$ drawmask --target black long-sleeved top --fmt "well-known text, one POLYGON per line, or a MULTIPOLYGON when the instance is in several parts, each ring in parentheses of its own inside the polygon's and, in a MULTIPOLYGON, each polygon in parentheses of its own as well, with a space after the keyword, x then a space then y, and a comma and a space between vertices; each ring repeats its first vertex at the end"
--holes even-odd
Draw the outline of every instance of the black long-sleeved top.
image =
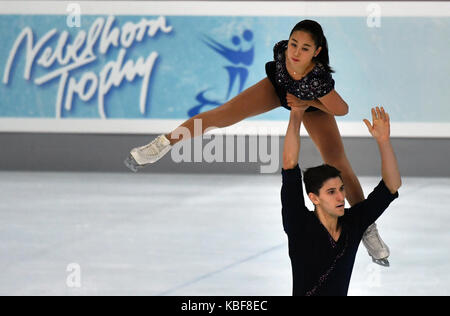
POLYGON ((339 239, 336 243, 315 214, 307 209, 304 198, 301 172, 298 165, 294 169, 282 170, 283 182, 281 192, 283 226, 288 237, 289 247, 289 255, 291 260, 293 276, 293 296, 306 295, 343 296, 347 295, 352 272, 357 251, 364 232, 380 216, 393 200, 398 197, 398 192, 392 195, 382 179, 378 185, 369 195, 367 199, 355 205, 349 209, 345 209, 345 214, 337 220, 342 229, 339 239))

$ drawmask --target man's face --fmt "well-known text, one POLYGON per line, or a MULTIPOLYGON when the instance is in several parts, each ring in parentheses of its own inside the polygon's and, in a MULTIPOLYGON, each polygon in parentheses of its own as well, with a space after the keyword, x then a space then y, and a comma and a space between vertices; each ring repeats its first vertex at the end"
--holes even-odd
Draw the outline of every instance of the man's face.
POLYGON ((319 208, 330 216, 335 217, 340 217, 344 215, 345 197, 345 190, 344 185, 340 177, 336 177, 327 180, 319 191, 319 195, 315 195, 314 193, 310 193, 309 196, 312 202, 319 208))

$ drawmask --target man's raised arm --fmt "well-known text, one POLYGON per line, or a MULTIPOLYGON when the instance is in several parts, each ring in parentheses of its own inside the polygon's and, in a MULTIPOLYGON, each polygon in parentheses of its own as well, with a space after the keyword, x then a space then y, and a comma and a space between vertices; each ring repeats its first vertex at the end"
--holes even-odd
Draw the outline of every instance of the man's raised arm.
POLYGON ((283 226, 285 231, 291 238, 295 238, 302 230, 302 226, 305 221, 301 219, 308 211, 305 205, 303 193, 301 171, 298 164, 300 145, 300 137, 299 132, 305 109, 299 108, 292 108, 290 115, 290 119, 285 138, 283 156, 282 184, 281 193, 282 210, 283 226))
POLYGON ((372 125, 367 119, 363 119, 370 132, 377 142, 379 147, 382 165, 382 177, 386 186, 392 194, 396 193, 400 187, 402 183, 397 161, 390 139, 390 119, 388 113, 386 113, 383 107, 372 108, 372 125))
POLYGON ((298 163, 300 146, 300 128, 304 113, 306 109, 300 108, 294 108, 294 106, 291 110, 289 123, 285 138, 284 144, 283 157, 283 170, 293 169, 298 163))

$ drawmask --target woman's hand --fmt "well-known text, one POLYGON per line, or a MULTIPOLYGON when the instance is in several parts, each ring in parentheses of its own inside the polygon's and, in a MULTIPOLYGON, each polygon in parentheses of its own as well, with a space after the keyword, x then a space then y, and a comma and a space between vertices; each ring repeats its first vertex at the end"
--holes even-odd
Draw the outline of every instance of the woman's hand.
POLYGON ((289 106, 293 109, 302 109, 303 111, 307 109, 310 106, 306 104, 306 101, 304 101, 289 93, 287 93, 286 98, 288 106, 289 106))

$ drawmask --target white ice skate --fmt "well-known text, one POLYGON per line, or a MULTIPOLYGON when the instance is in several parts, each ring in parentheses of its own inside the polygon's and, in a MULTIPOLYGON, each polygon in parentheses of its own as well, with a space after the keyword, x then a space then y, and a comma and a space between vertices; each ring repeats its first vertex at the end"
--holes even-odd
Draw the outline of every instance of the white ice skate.
POLYGON ((169 140, 164 135, 160 135, 150 143, 141 147, 134 148, 130 151, 130 155, 126 158, 124 162, 127 167, 134 172, 137 172, 139 168, 141 168, 149 164, 153 163, 157 161, 165 155, 172 147, 169 140))
POLYGON ((370 225, 364 234, 362 241, 373 261, 375 263, 385 267, 391 266, 387 258, 390 256, 390 251, 387 245, 383 241, 379 235, 375 222, 371 226, 370 225))

